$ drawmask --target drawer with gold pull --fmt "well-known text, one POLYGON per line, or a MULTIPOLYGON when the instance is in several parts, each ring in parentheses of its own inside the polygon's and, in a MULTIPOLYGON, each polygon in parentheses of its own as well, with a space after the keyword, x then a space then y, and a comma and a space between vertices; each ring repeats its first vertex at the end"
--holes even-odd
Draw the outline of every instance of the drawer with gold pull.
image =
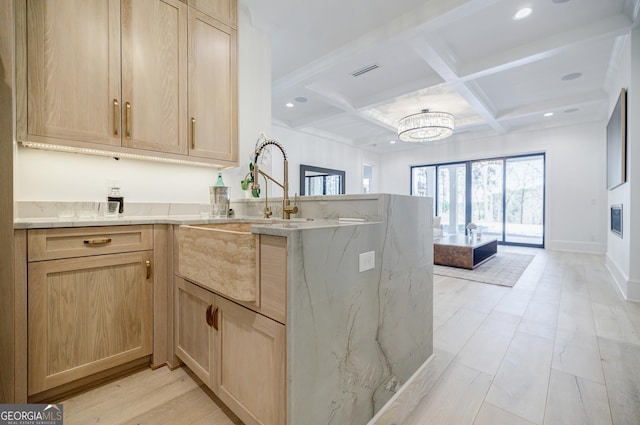
POLYGON ((68 228, 34 229, 28 231, 28 262, 88 256, 95 255, 146 250, 153 249, 153 229, 151 225, 125 225, 119 226, 68 228))

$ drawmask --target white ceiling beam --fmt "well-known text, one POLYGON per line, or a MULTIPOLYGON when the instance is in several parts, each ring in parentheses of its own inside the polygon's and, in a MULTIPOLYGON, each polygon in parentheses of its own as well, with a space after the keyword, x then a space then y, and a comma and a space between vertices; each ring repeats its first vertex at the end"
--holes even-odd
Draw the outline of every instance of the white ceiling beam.
POLYGON ((499 133, 503 133, 505 130, 495 118, 492 110, 485 100, 487 96, 481 96, 477 88, 474 90, 466 83, 460 79, 455 69, 454 56, 444 47, 444 43, 439 43, 438 42, 439 38, 433 33, 428 35, 429 41, 423 36, 415 39, 412 44, 413 48, 428 65, 458 92, 483 119, 487 124, 499 133), (436 48, 437 44, 442 47, 436 48))
POLYGON ((628 33, 632 23, 628 18, 622 15, 616 15, 579 27, 538 40, 534 42, 501 52, 495 55, 480 58, 474 61, 459 67, 460 78, 464 81, 473 80, 535 62, 558 54, 567 49, 589 44, 599 40, 607 39, 628 33))
MULTIPOLYGON (((530 104, 522 107, 509 109, 501 112, 497 118, 502 121, 530 115, 540 115, 547 112, 560 109, 565 110, 576 107, 577 108, 587 105, 596 104, 600 104, 607 99, 607 94, 603 89, 573 96, 563 96, 558 98, 530 104)), ((595 121, 603 117, 593 117, 595 121)))
POLYGON ((328 93, 325 91, 317 90, 311 85, 306 88, 312 91, 324 102, 333 107, 341 110, 341 112, 329 115, 319 116, 307 116, 292 123, 295 128, 299 128, 309 126, 313 124, 320 124, 337 116, 344 115, 356 117, 381 127, 382 130, 397 132, 396 128, 365 113, 366 110, 370 109, 373 105, 363 105, 357 108, 352 105, 348 100, 333 93, 328 93))

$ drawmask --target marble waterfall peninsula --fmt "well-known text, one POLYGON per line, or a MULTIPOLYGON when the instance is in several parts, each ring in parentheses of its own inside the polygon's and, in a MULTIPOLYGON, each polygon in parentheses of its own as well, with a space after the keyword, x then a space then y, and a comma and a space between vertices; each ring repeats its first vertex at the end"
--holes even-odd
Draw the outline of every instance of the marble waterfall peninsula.
POLYGON ((302 228, 288 235, 287 366, 287 423, 315 425, 336 424, 365 425, 433 353, 433 251, 430 219, 432 215, 430 199, 395 195, 373 195, 368 197, 353 196, 320 197, 301 203, 302 216, 306 216, 327 207, 342 217, 367 216, 372 220, 360 224, 321 228, 302 228), (375 267, 359 273, 358 254, 375 250, 375 267))

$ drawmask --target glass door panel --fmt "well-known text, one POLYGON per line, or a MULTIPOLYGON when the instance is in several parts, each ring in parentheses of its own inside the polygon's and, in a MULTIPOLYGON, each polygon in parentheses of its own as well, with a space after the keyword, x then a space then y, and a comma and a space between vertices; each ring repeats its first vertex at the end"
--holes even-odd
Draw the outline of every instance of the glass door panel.
POLYGON ((450 234, 465 233, 466 224, 471 221, 477 226, 477 230, 485 235, 495 237, 501 243, 544 247, 544 210, 545 158, 544 153, 520 156, 471 161, 462 163, 439 164, 411 167, 411 194, 417 196, 428 196, 435 200, 434 213, 440 217, 443 231, 450 234))
POLYGON ((464 233, 465 220, 466 190, 466 163, 457 163, 438 166, 438 180, 437 215, 441 217, 441 223, 444 232, 449 234, 458 233, 464 233))
MULTIPOLYGON (((412 167, 411 185, 412 183, 411 192, 413 196, 431 197, 435 203, 436 191, 436 166, 423 166, 419 167, 412 167)), ((433 214, 437 216, 437 211, 435 205, 433 205, 433 214)))
POLYGON ((514 158, 506 159, 505 228, 505 242, 522 244, 543 245, 544 189, 544 159, 543 155, 514 158))
POLYGON ((477 227, 476 231, 496 238, 500 241, 503 241, 503 190, 504 186, 503 171, 503 165, 504 161, 500 159, 493 160, 475 161, 471 163, 471 191, 472 195, 471 210, 471 220, 477 227))

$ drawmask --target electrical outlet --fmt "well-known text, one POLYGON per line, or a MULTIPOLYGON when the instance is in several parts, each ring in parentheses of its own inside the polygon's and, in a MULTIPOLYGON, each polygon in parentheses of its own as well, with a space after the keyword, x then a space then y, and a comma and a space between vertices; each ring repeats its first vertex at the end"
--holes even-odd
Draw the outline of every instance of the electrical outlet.
POLYGON ((375 251, 371 251, 359 254, 359 272, 363 272, 375 268, 375 251))

